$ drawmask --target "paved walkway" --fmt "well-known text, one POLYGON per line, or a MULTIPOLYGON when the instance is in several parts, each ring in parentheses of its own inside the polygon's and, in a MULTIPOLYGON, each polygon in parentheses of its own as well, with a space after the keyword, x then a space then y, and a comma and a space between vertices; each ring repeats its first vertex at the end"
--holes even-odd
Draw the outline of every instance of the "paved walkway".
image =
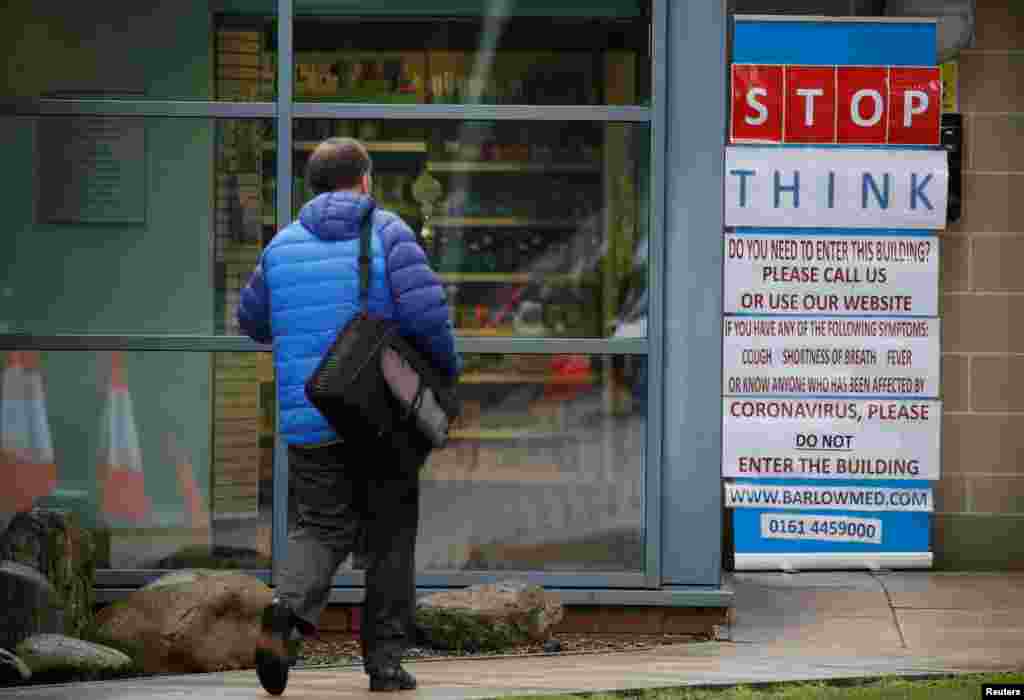
MULTIPOLYGON (((421 684, 417 691, 398 694, 400 698, 463 699, 619 689, 850 678, 887 675, 927 675, 999 670, 1024 670, 1024 574, 945 574, 919 572, 911 573, 846 573, 736 574, 730 581, 736 595, 736 621, 726 630, 729 641, 667 647, 648 651, 491 659, 427 660, 407 663, 421 684)), ((252 671, 0 690, 0 700, 15 696, 29 700, 126 700, 185 697, 195 700, 267 698, 252 671)), ((316 700, 381 697, 367 692, 367 678, 358 667, 294 670, 284 698, 316 700)))

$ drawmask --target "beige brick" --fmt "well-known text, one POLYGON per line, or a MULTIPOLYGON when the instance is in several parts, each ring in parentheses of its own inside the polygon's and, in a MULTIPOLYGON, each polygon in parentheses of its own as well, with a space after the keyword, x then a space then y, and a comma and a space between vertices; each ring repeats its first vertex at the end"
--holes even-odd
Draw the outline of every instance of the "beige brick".
POLYGON ((984 476, 966 475, 954 473, 944 476, 936 485, 936 512, 986 513, 1005 515, 1024 515, 1024 473, 1017 475, 984 476))
POLYGON ((992 415, 974 414, 947 415, 943 416, 942 433, 942 474, 964 474, 977 473, 1000 474, 1017 474, 1021 472, 1021 459, 1024 454, 1024 415, 992 415))
POLYGON ((977 357, 972 360, 971 375, 971 405, 974 411, 1024 411, 1024 357, 977 357))
POLYGON ((973 242, 972 274, 974 282, 974 289, 978 291, 1024 291, 1024 276, 1021 271, 1024 260, 1024 236, 978 237, 973 242))
POLYGON ((1018 322, 1024 315, 1024 297, 1008 295, 983 295, 964 294, 945 296, 942 301, 943 308, 942 329, 942 351, 948 353, 989 352, 1024 352, 1024 325, 1018 322))
POLYGON ((1000 53, 965 53, 960 56, 960 107, 962 112, 1024 112, 1024 54, 1000 53))
POLYGON ((1024 114, 1017 113, 1009 115, 973 115, 969 118, 970 144, 972 151, 970 169, 981 171, 1024 171, 1024 114))
POLYGON ((222 65, 218 67, 217 73, 218 79, 228 81, 226 80, 259 81, 259 68, 226 65, 222 65))
POLYGON ((964 511, 965 501, 964 495, 966 478, 958 473, 944 473, 938 481, 934 483, 935 513, 955 513, 964 511))
POLYGON ((971 232, 1024 232, 1024 199, 1019 195, 1024 189, 1024 174, 1005 175, 966 173, 962 176, 963 210, 962 220, 959 225, 960 230, 971 232))
POLYGON ((239 66, 253 68, 258 68, 260 65, 260 58, 258 53, 241 53, 220 51, 217 56, 218 66, 239 66))
POLYGON ((1018 0, 976 0, 976 27, 975 40, 972 46, 979 49, 1024 49, 1024 4, 1018 0))
POLYGON ((968 398, 968 359, 962 356, 944 355, 941 360, 941 376, 943 411, 965 411, 969 409, 968 398))
POLYGON ((969 257, 971 242, 970 238, 960 237, 942 237, 940 242, 941 272, 941 291, 967 291, 969 287, 969 257))

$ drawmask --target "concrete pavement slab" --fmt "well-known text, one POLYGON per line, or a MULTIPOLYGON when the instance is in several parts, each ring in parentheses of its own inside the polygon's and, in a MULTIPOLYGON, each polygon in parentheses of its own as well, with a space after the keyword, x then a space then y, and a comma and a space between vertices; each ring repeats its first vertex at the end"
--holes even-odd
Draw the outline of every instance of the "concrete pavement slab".
POLYGON ((818 572, 792 574, 776 573, 738 573, 731 577, 730 584, 734 592, 734 619, 726 632, 730 641, 766 643, 805 640, 828 647, 844 647, 869 651, 902 647, 902 642, 885 590, 871 574, 852 572, 842 574, 818 572))
POLYGON ((884 586, 894 608, 906 608, 980 610, 1015 609, 1024 611, 1024 572, 991 573, 885 572, 877 575, 877 580, 884 586))
MULTIPOLYGON (((732 577, 736 609, 735 636, 757 642, 688 644, 631 652, 491 658, 421 660, 407 664, 420 680, 420 688, 400 697, 460 700, 526 695, 660 687, 867 678, 889 675, 913 676, 1024 669, 1024 576, 915 574, 743 574, 732 577), (889 597, 905 605, 889 607, 889 597)), ((155 698, 188 698, 192 700, 267 698, 252 670, 54 686, 32 686, 0 689, 0 700, 17 697, 27 700, 151 700, 155 698)), ((340 700, 371 697, 361 667, 295 669, 285 699, 340 700)))
POLYGON ((1015 656, 1024 660, 1024 613, 1020 610, 921 610, 906 609, 895 611, 908 648, 913 651, 930 652, 945 650, 963 650, 980 649, 997 650, 1002 654, 1015 656))
MULTIPOLYGON (((420 680, 419 690, 401 694, 401 698, 466 700, 526 695, 702 685, 712 686, 793 681, 854 679, 889 675, 922 676, 1013 667, 976 664, 967 657, 954 664, 947 659, 915 656, 903 653, 863 655, 828 654, 804 645, 743 645, 712 643, 669 647, 649 651, 565 656, 511 657, 499 659, 465 659, 411 662, 408 666, 420 680)), ((0 692, 0 698, 16 697, 28 700, 143 700, 184 697, 194 700, 227 700, 268 697, 259 686, 254 672, 245 671, 58 686, 13 688, 0 692)), ((376 697, 368 692, 366 676, 356 667, 295 670, 284 697, 290 700, 341 700, 376 697)))

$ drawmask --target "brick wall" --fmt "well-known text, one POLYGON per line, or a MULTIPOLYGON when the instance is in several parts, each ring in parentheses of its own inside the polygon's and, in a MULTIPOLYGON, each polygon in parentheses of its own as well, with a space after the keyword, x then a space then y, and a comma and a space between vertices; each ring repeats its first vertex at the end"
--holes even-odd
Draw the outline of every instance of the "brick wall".
POLYGON ((938 568, 1024 568, 1024 0, 977 0, 977 41, 960 55, 960 110, 964 117, 963 217, 943 234, 942 311, 943 324, 942 363, 944 401, 942 478, 937 491, 937 510, 933 535, 938 568))

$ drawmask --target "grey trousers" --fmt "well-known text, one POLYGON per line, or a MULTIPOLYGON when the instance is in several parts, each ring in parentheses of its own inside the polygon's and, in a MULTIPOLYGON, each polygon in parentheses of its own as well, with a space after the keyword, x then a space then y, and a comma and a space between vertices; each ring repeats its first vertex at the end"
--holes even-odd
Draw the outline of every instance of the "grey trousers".
POLYGON ((365 564, 366 590, 360 629, 365 670, 396 664, 412 641, 415 609, 415 547, 419 515, 419 470, 429 453, 429 448, 375 445, 373 450, 357 449, 340 442, 316 447, 288 446, 290 482, 297 510, 295 526, 289 534, 288 548, 276 582, 276 593, 304 623, 315 629, 327 603, 333 577, 339 565, 354 551, 365 564))

